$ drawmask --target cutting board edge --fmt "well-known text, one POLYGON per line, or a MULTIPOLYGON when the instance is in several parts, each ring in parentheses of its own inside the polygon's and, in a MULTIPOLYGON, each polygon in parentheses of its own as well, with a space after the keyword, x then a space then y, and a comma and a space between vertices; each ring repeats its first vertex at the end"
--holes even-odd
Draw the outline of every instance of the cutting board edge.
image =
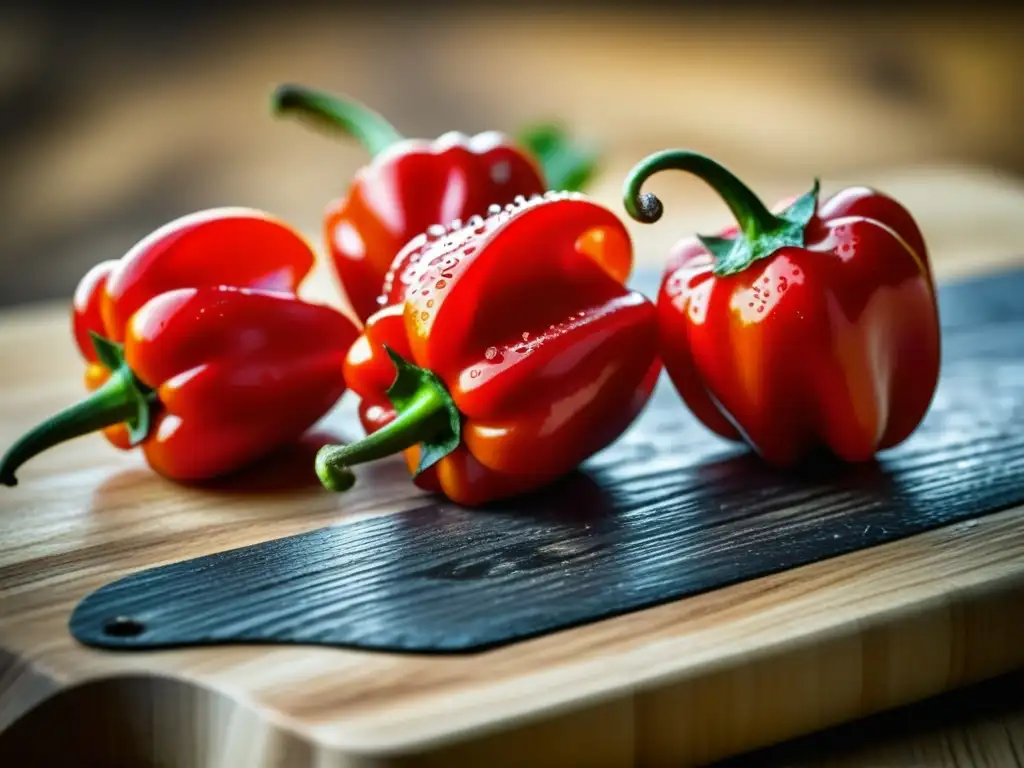
MULTIPOLYGON (((1024 667, 1024 621, 999 624, 1024 602, 1024 505, 855 552, 719 590, 727 592, 814 570, 841 572, 866 554, 924 543, 926 549, 945 539, 957 541, 967 551, 997 528, 1021 530, 1013 544, 1019 562, 987 562, 980 568, 962 573, 952 587, 914 598, 901 587, 902 603, 848 615, 815 630, 724 654, 711 654, 713 660, 643 674, 596 690, 581 690, 560 700, 471 724, 461 719, 458 729, 397 742, 390 730, 394 723, 382 721, 373 738, 327 727, 317 728, 318 744, 334 753, 388 760, 387 765, 450 765, 466 759, 490 760, 510 750, 531 765, 561 765, 562 729, 619 733, 628 731, 631 761, 600 764, 702 764, 913 703, 1024 667), (771 726, 768 737, 750 738, 735 731, 737 706, 729 700, 719 701, 717 722, 707 717, 709 697, 726 688, 752 688, 777 674, 789 685, 801 675, 798 667, 808 655, 834 667, 831 651, 855 660, 866 642, 874 654, 896 644, 907 661, 918 662, 927 650, 957 656, 943 671, 904 682, 895 674, 912 667, 900 665, 877 675, 872 684, 890 688, 856 711, 815 718, 805 702, 795 706, 790 727, 771 726), (656 720, 699 699, 705 718, 687 720, 693 731, 683 733, 678 718, 661 725, 656 720), (664 725, 663 733, 678 740, 671 750, 653 749, 649 739, 664 725), (608 718, 628 717, 631 723, 609 722, 608 718), (555 723, 560 733, 546 735, 555 723)), ((845 697, 838 697, 835 683, 828 683, 829 696, 863 700, 863 675, 860 685, 850 684, 845 697)), ((776 700, 769 694, 761 704, 747 704, 751 713, 771 711, 776 700)), ((590 761, 608 753, 606 745, 572 758, 590 761)), ((555 634, 582 633, 595 624, 555 634)), ((641 611, 646 614, 671 608, 671 604, 641 611)), ((630 620, 630 614, 597 624, 630 620)), ((698 595, 676 603, 709 596, 698 595)), ((620 743, 611 752, 623 751, 620 743)))
MULTIPOLYGON (((174 686, 179 695, 148 699, 151 706, 188 709, 195 697, 217 699, 260 730, 274 733, 273 744, 299 743, 303 749, 345 760, 369 759, 376 765, 443 765, 494 759, 505 754, 541 767, 556 759, 586 760, 616 758, 602 764, 629 765, 671 760, 689 764, 719 759, 906 704, 1024 666, 1024 627, 1004 623, 1024 599, 1024 556, 1017 562, 988 561, 941 587, 932 578, 930 594, 913 596, 913 587, 893 583, 892 588, 903 600, 886 606, 878 593, 866 596, 867 609, 846 606, 840 618, 799 634, 782 634, 773 642, 738 648, 726 656, 709 653, 712 661, 666 662, 641 674, 598 683, 547 681, 548 699, 541 707, 518 696, 519 707, 489 716, 462 700, 482 690, 493 701, 494 686, 479 686, 453 697, 464 711, 451 719, 437 710, 396 741, 393 711, 363 723, 307 722, 231 687, 200 681, 196 675, 178 672, 139 673, 130 653, 123 667, 61 680, 47 674, 61 689, 15 720, 11 730, 31 718, 31 729, 54 727, 45 717, 29 717, 37 710, 53 708, 52 701, 83 689, 105 689, 107 715, 122 723, 153 716, 152 710, 132 707, 132 686, 174 686), (917 661, 926 653, 948 654, 952 663, 908 680, 879 672, 872 683, 882 688, 866 695, 863 669, 840 686, 819 671, 859 662, 866 648, 886 657, 889 672, 907 670, 893 655, 917 661), (772 680, 792 687, 827 685, 834 710, 817 717, 805 698, 790 697, 792 712, 781 712, 772 680), (697 698, 702 707, 696 717, 678 717, 697 698), (774 722, 757 724, 757 712, 774 712, 774 722), (746 723, 734 716, 744 706, 751 715, 746 723)), ((1007 551, 1024 555, 1024 510, 1023 506, 724 589, 720 593, 748 590, 794 573, 820 581, 804 597, 821 596, 845 586, 827 573, 849 571, 850 562, 884 550, 921 549, 901 570, 902 580, 926 575, 929 551, 946 542, 953 544, 942 557, 954 558, 987 543, 991 548, 1004 530, 1013 537, 1007 551)), ((555 634, 554 640, 565 644, 637 614, 555 634)), ((640 612, 649 615, 678 609, 680 604, 710 597, 705 595, 640 612)), ((497 695, 532 681, 532 677, 504 680, 497 695)), ((863 565, 844 588, 854 591, 866 572, 863 565)), ((601 662, 598 658, 560 668, 572 672, 601 662)), ((161 722, 180 722, 174 712, 164 712, 161 722)), ((190 649, 187 655, 206 655, 217 649, 190 649)), ((629 654, 636 663, 646 650, 642 646, 629 654)), ((543 644, 549 637, 521 644, 543 644)), ((792 612, 794 600, 783 604, 792 612)))

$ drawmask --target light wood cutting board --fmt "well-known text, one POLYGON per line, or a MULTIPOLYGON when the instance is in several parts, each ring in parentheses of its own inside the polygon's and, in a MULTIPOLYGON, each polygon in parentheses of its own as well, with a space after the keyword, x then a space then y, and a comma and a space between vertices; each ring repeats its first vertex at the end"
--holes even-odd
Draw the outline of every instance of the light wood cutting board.
MULTIPOLYGON (((67 632, 68 615, 84 594, 123 575, 153 566, 424 504, 396 461, 342 498, 310 488, 295 492, 275 488, 273 472, 249 473, 265 492, 252 493, 244 478, 216 493, 174 486, 150 474, 137 455, 117 453, 96 436, 64 445, 24 467, 20 486, 0 498, 0 765, 65 764, 72 759, 136 765, 680 765, 701 763, 916 699, 1024 664, 1024 626, 1017 617, 1024 602, 1024 508, 1012 509, 851 554, 476 655, 436 657, 305 647, 228 647, 122 654, 79 646, 67 632)), ((1024 190, 973 171, 924 169, 873 181, 906 202, 922 225, 939 279, 1024 263, 1024 190)), ((0 440, 4 445, 39 418, 78 397, 79 365, 67 332, 66 307, 49 305, 0 315, 0 351, 9 363, 0 372, 0 440)), ((656 233, 634 227, 641 264, 657 263, 672 223, 667 217, 656 233)), ((677 231, 700 225, 679 214, 677 231)), ((312 292, 330 295, 330 281, 320 281, 312 292)))

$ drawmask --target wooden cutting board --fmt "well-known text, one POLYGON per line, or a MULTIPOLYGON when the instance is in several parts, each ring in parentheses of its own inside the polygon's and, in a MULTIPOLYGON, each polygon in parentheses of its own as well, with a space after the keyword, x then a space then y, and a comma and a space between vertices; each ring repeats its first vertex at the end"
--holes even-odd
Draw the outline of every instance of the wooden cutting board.
MULTIPOLYGON (((942 286, 938 297, 943 326, 942 375, 928 415, 912 437, 874 462, 853 466, 822 459, 790 472, 772 470, 745 448, 718 440, 683 407, 667 376, 662 376, 647 408, 620 439, 544 490, 469 510, 427 495, 414 508, 134 572, 87 595, 71 615, 70 628, 75 639, 98 648, 143 650, 241 642, 315 644, 364 650, 427 653, 473 653, 666 603, 978 517, 1024 503, 1024 275, 1024 268, 942 286)), ((347 434, 359 434, 355 398, 346 398, 330 420, 347 434)), ((633 276, 635 288, 655 295, 659 274, 649 271, 633 276)))
MULTIPOLYGON (((84 438, 25 465, 19 487, 0 496, 0 752, 0 765, 59 764, 70 757, 164 765, 650 765, 699 763, 896 705, 1024 664, 1024 508, 1010 508, 636 611, 478 653, 444 656, 275 644, 114 653, 85 647, 72 638, 67 623, 79 600, 106 583, 149 568, 337 525, 362 525, 431 503, 409 485, 400 462, 381 462, 345 497, 325 494, 307 480, 311 452, 302 449, 210 488, 183 488, 155 478, 134 454, 115 453, 99 438, 84 438)), ((78 395, 79 367, 68 338, 65 309, 51 306, 5 314, 0 321, 0 349, 11 364, 0 373, 0 440, 4 445, 25 428, 78 395)), ((973 256, 983 252, 990 266, 1021 263, 1003 243, 1023 244, 1024 194, 994 191, 985 210, 971 210, 966 178, 951 175, 914 201, 890 184, 886 188, 907 200, 931 243, 940 279, 976 271, 973 256), (931 235, 943 228, 976 233, 977 250, 931 235), (964 217, 958 230, 948 217, 951 208, 964 217), (992 221, 1000 205, 1011 216, 992 221)), ((347 437, 344 424, 329 419, 323 427, 347 437)), ((960 472, 979 459, 965 453, 960 472)))

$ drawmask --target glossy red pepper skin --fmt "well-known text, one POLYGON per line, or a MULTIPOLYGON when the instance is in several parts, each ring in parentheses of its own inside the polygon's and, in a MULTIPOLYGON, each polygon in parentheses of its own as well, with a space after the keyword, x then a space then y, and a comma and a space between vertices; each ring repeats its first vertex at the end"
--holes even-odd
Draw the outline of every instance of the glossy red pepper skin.
POLYGON ((344 195, 328 203, 323 220, 323 240, 343 292, 356 315, 364 322, 376 309, 383 279, 397 254, 409 240, 433 226, 446 227, 458 220, 486 214, 491 205, 505 206, 519 196, 531 197, 557 184, 559 189, 578 189, 589 179, 592 161, 591 154, 570 146, 554 128, 533 130, 517 141, 499 131, 486 131, 470 136, 454 130, 432 140, 403 138, 384 118, 360 104, 292 84, 278 89, 272 98, 275 113, 290 114, 357 137, 371 153, 371 161, 357 170, 344 195))
MULTIPOLYGON (((922 234, 908 211, 891 197, 863 187, 849 188, 818 202, 816 188, 812 198, 804 198, 804 216, 796 216, 793 244, 783 244, 746 263, 724 268, 728 248, 709 248, 701 236, 683 238, 673 249, 657 296, 660 348, 665 369, 687 407, 710 429, 727 440, 747 442, 769 464, 791 468, 824 448, 843 461, 864 462, 909 438, 927 413, 939 379, 941 343, 939 317, 928 254, 922 234)), ((720 233, 727 239, 746 237, 743 226, 720 233)), ((627 209, 640 186, 627 184, 627 209)))
POLYGON ((501 133, 490 132, 469 137, 459 133, 449 133, 432 142, 407 139, 394 145, 357 171, 346 195, 330 203, 324 217, 324 239, 337 275, 356 314, 363 322, 380 307, 376 303, 384 277, 398 252, 408 241, 431 226, 486 214, 490 205, 511 203, 517 195, 533 196, 546 190, 537 164, 501 133))
MULTIPOLYGON (((441 378, 462 422, 458 446, 414 477, 418 486, 469 507, 536 489, 563 475, 619 437, 646 405, 660 372, 655 307, 647 298, 623 285, 632 267, 632 244, 620 220, 607 209, 581 198, 552 195, 508 206, 503 212, 436 237, 419 236, 398 255, 383 297, 385 306, 372 316, 346 359, 345 374, 350 387, 362 398, 359 415, 371 436, 388 427, 397 416, 387 392, 396 380, 395 366, 384 348, 441 378)), ((414 474, 423 456, 418 445, 409 445, 403 452, 414 474)))
MULTIPOLYGON (((296 292, 316 259, 308 244, 289 226, 257 210, 228 208, 199 212, 169 223, 139 243, 121 259, 98 263, 81 280, 73 299, 72 324, 76 344, 86 364, 85 387, 93 394, 124 373, 148 400, 146 435, 134 435, 125 419, 112 420, 101 430, 110 442, 124 451, 139 446, 152 470, 178 482, 208 479, 236 470, 299 437, 335 404, 345 390, 342 368, 347 351, 359 333, 353 322, 335 309, 302 301, 296 292), (99 357, 93 334, 119 347, 125 369, 113 368, 99 357)), ((0 473, 13 482, 13 467, 0 473)), ((78 436, 72 429, 62 439, 78 436)))

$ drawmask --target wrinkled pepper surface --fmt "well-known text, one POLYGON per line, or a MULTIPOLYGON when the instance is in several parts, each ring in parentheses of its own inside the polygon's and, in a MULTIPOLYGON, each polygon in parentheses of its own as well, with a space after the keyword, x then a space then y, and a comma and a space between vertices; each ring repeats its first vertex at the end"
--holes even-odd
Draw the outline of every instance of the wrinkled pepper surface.
POLYGON ((359 331, 350 319, 332 308, 302 301, 295 293, 316 259, 308 244, 290 227, 259 211, 225 207, 188 215, 159 228, 119 259, 100 262, 83 277, 74 293, 72 319, 75 342, 86 363, 85 386, 92 394, 34 428, 11 447, 0 462, 0 484, 16 485, 15 470, 31 457, 63 441, 99 430, 122 451, 139 446, 150 466, 161 475, 180 481, 203 480, 235 470, 298 437, 334 405, 345 390, 342 368, 345 356, 359 331))
POLYGON ((706 156, 686 150, 664 150, 639 161, 625 181, 622 201, 635 220, 651 223, 661 217, 662 205, 654 194, 639 194, 649 176, 667 168, 690 172, 709 184, 725 201, 739 224, 715 236, 684 236, 672 250, 657 298, 661 356, 666 370, 686 405, 711 430, 729 440, 745 441, 770 464, 789 467, 824 449, 844 461, 861 462, 905 440, 925 417, 937 386, 940 364, 939 316, 927 249, 920 230, 904 206, 880 192, 862 187, 846 188, 820 202, 818 180, 809 192, 770 211, 734 174, 706 156))
POLYGON ((495 130, 469 136, 453 130, 432 141, 403 137, 383 116, 354 101, 297 85, 284 85, 273 92, 272 107, 277 114, 292 116, 318 127, 342 133, 358 140, 370 154, 372 160, 357 171, 344 196, 329 203, 323 219, 323 237, 342 288, 356 314, 364 322, 376 309, 382 281, 396 254, 408 241, 432 225, 444 227, 457 220, 485 214, 491 204, 507 205, 520 195, 529 196, 553 189, 573 191, 582 188, 592 173, 594 160, 590 151, 571 145, 555 126, 537 125, 523 132, 516 141, 495 130))
POLYGON ((402 451, 418 486, 470 507, 535 489, 562 476, 621 435, 648 402, 659 372, 655 307, 646 297, 624 286, 632 266, 632 243, 621 221, 609 210, 572 193, 549 194, 510 205, 445 232, 415 237, 397 257, 384 285, 382 309, 370 317, 345 362, 345 375, 350 388, 361 397, 360 416, 368 437, 346 446, 325 446, 317 456, 317 472, 326 487, 343 491, 355 481, 350 466, 402 451))

